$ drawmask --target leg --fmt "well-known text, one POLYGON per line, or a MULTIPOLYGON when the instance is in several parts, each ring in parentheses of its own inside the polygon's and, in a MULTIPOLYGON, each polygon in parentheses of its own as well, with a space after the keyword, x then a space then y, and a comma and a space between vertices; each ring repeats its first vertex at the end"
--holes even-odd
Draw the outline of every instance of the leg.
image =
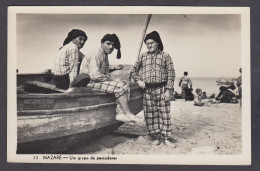
POLYGON ((164 87, 160 87, 162 88, 158 89, 158 93, 157 91, 159 98, 157 104, 159 112, 160 117, 162 121, 161 123, 160 130, 162 137, 164 137, 164 139, 168 139, 171 135, 171 123, 170 106, 170 101, 165 101, 164 98, 165 89, 164 87))
POLYGON ((184 100, 186 96, 185 92, 186 94, 186 89, 189 87, 185 84, 183 84, 182 87, 182 96, 184 100))
POLYGON ((67 90, 69 87, 70 81, 69 76, 68 74, 63 76, 59 76, 53 75, 52 77, 52 81, 56 86, 57 88, 67 90))
POLYGON ((185 97, 185 90, 183 86, 181 87, 182 89, 181 93, 182 95, 183 100, 185 97))
POLYGON ((119 99, 117 99, 121 107, 125 114, 127 114, 131 113, 131 112, 128 105, 128 100, 127 93, 125 93, 119 97, 117 98, 119 99))
POLYGON ((156 105, 152 96, 148 91, 147 88, 144 92, 143 101, 144 115, 147 128, 148 131, 151 136, 152 136, 157 133, 159 133, 160 129, 158 123, 158 113, 156 105))
POLYGON ((172 131, 171 130, 171 123, 170 106, 170 101, 165 101, 164 99, 164 95, 165 89, 163 86, 160 90, 160 100, 158 102, 159 113, 161 118, 162 118, 162 122, 160 131, 161 133, 161 141, 166 145, 173 147, 176 145, 171 143, 176 142, 171 136, 172 131))
POLYGON ((134 121, 135 122, 139 122, 143 121, 143 120, 136 116, 132 114, 129 108, 128 103, 128 96, 127 98, 128 86, 123 82, 109 81, 106 81, 102 82, 91 83, 86 87, 90 87, 94 89, 95 90, 103 92, 111 93, 115 94, 115 96, 121 107, 125 115, 121 114, 116 115, 116 119, 124 122, 134 121))

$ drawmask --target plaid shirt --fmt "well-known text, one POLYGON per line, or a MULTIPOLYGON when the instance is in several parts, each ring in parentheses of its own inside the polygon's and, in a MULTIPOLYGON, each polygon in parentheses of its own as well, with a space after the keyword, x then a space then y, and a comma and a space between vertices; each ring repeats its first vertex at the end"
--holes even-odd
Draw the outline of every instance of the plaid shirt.
POLYGON ((87 54, 86 55, 81 64, 80 71, 80 73, 90 74, 91 79, 103 78, 107 78, 108 75, 109 77, 109 66, 108 55, 100 48, 92 51, 91 51, 87 54))
POLYGON ((79 57, 82 57, 83 54, 81 53, 80 52, 77 46, 72 42, 70 42, 70 43, 62 47, 59 51, 54 60, 52 64, 52 74, 56 75, 61 76, 68 74, 69 74, 70 79, 70 83, 72 82, 74 78, 78 75, 78 69, 79 57))
POLYGON ((135 81, 141 80, 145 82, 146 83, 158 83, 167 82, 166 88, 169 89, 173 89, 174 87, 175 73, 174 67, 170 55, 162 51, 160 51, 156 54, 152 54, 148 52, 144 53, 140 55, 132 70, 132 75, 135 81))

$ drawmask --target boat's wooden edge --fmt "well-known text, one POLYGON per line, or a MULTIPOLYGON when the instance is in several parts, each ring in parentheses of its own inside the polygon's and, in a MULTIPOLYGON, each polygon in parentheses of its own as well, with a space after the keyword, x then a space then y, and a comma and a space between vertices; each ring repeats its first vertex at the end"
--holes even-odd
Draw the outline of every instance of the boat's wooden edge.
MULTIPOLYGON (((95 91, 91 88, 74 88, 74 91, 70 92, 56 93, 47 94, 39 93, 32 93, 24 94, 26 93, 19 94, 18 92, 17 97, 18 98, 57 98, 70 97, 74 97, 91 96, 96 96, 111 95, 113 94, 101 92, 97 91, 95 91)), ((130 89, 130 91, 134 91, 135 90, 140 89, 140 88, 137 83, 133 82, 131 82, 129 83, 130 89)))
POLYGON ((123 122, 115 122, 115 123, 99 128, 85 132, 80 132, 76 134, 65 136, 50 139, 42 140, 38 140, 26 142, 18 142, 17 145, 17 149, 16 153, 19 154, 68 154, 75 149, 76 149, 81 146, 84 146, 92 142, 102 136, 105 135, 113 130, 114 130, 123 124, 123 122))
POLYGON ((96 110, 103 107, 111 106, 115 106, 116 104, 116 102, 111 102, 113 103, 108 103, 96 105, 90 106, 78 107, 70 108, 60 109, 42 110, 19 110, 17 113, 18 116, 22 116, 35 115, 48 115, 61 114, 74 113, 82 111, 86 111, 85 112, 92 110, 96 110))
MULTIPOLYGON (((109 106, 114 105, 116 105, 116 102, 113 102, 109 103, 101 104, 89 106, 78 107, 70 108, 60 109, 42 110, 20 110, 17 112, 17 116, 22 116, 39 115, 45 116, 48 115, 66 114, 68 114, 66 113, 85 111, 95 110, 100 108, 109 106)), ((143 97, 142 95, 134 97, 133 97, 129 99, 129 102, 134 101, 140 99, 144 98, 143 97)))

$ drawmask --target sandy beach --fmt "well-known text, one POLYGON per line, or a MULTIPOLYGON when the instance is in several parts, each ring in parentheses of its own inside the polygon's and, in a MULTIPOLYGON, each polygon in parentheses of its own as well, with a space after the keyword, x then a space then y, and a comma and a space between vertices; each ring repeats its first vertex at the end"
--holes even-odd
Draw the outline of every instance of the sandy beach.
MULTIPOLYGON (((171 102, 172 124, 172 136, 177 140, 175 148, 167 146, 163 144, 157 146, 152 145, 152 141, 148 138, 145 123, 135 124, 124 124, 116 131, 122 132, 130 136, 122 136, 125 134, 114 134, 108 135, 99 139, 88 146, 82 147, 73 153, 98 154, 180 154, 188 155, 192 154, 227 155, 236 155, 241 154, 242 146, 242 141, 241 108, 238 104, 226 104, 222 103, 214 104, 208 104, 202 107, 194 106, 192 101, 184 101, 180 99, 171 102)), ((143 118, 143 112, 139 112, 138 116, 143 118)))

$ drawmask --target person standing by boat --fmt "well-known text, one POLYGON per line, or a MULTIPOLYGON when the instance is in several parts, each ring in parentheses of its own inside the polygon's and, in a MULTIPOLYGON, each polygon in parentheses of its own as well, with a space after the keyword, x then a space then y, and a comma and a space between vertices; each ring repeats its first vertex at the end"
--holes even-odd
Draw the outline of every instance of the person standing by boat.
POLYGON ((175 72, 172 60, 169 54, 163 51, 163 44, 160 37, 159 32, 154 31, 146 35, 144 42, 147 46, 148 52, 142 53, 138 58, 132 70, 132 75, 133 79, 137 82, 140 87, 144 89, 143 96, 143 103, 144 115, 149 135, 153 141, 153 145, 159 145, 163 143, 170 146, 176 146, 172 144, 175 140, 171 136, 171 126, 170 103, 170 93, 174 88, 175 72))
POLYGON ((240 75, 237 80, 236 86, 238 87, 238 91, 240 100, 240 107, 242 104, 242 68, 239 69, 240 75))
POLYGON ((185 100, 185 94, 186 90, 189 88, 189 84, 191 89, 192 88, 192 84, 191 79, 186 76, 188 76, 188 72, 186 71, 185 70, 184 74, 183 78, 182 76, 179 82, 179 87, 183 88, 182 89, 182 96, 185 100))
POLYGON ((57 88, 64 89, 68 89, 71 85, 71 84, 74 79, 79 73, 80 62, 81 62, 84 56, 80 51, 80 50, 84 45, 88 38, 85 32, 81 30, 75 29, 73 29, 73 30, 69 32, 67 37, 64 41, 63 45, 60 49, 53 62, 51 71, 53 75, 53 81, 57 88))
POLYGON ((112 81, 111 77, 109 73, 109 64, 108 55, 112 53, 115 47, 117 50, 117 58, 120 59, 121 57, 120 46, 120 42, 116 34, 106 34, 101 40, 101 46, 100 48, 90 52, 86 55, 82 62, 80 70, 80 74, 86 73, 85 74, 90 74, 91 82, 86 86, 92 88, 97 91, 106 92, 115 94, 115 96, 121 107, 124 113, 117 113, 116 120, 124 122, 142 122, 143 120, 131 113, 128 104, 128 95, 127 97, 128 90, 128 86, 126 82, 120 81, 112 81))

